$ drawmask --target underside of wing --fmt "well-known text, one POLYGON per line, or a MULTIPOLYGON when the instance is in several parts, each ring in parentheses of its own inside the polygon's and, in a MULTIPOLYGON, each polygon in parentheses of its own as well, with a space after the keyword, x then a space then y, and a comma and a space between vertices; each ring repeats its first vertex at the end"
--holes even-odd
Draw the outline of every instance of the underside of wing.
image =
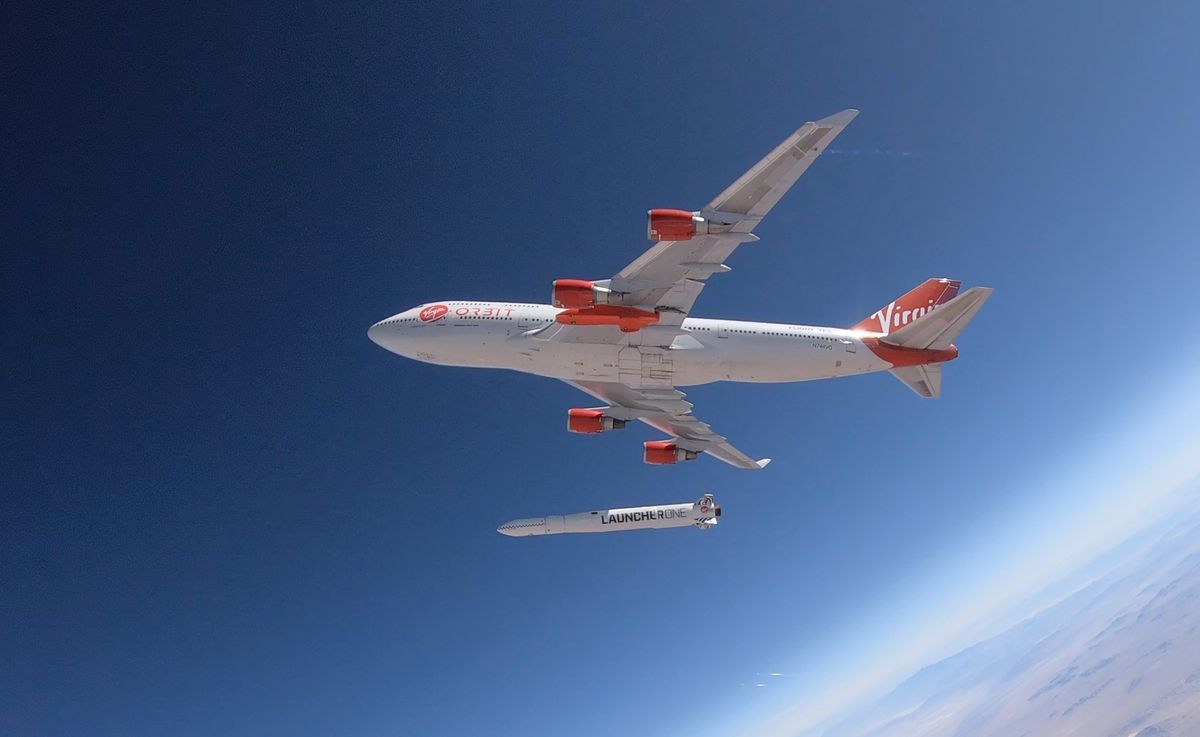
POLYGON ((721 219, 735 222, 732 229, 736 232, 749 232, 775 205, 823 151, 858 114, 858 110, 848 109, 818 121, 807 123, 796 131, 753 167, 709 203, 703 212, 716 214, 721 213, 729 216, 721 219))
POLYGON ((695 235, 671 240, 661 240, 606 283, 606 287, 621 295, 621 303, 657 310, 668 324, 673 319, 680 321, 690 311, 706 280, 714 274, 729 271, 724 261, 740 244, 758 240, 752 231, 827 147, 857 115, 857 110, 846 110, 821 120, 806 123, 716 197, 703 209, 694 213, 695 235))
POLYGON ((729 444, 724 437, 714 432, 710 426, 691 415, 692 404, 686 401, 683 393, 673 388, 635 388, 615 382, 569 381, 572 385, 607 404, 602 410, 606 416, 623 421, 638 420, 670 436, 670 444, 678 449, 682 458, 692 457, 696 454, 705 453, 736 467, 754 469, 763 468, 770 462, 769 458, 756 460, 729 444))

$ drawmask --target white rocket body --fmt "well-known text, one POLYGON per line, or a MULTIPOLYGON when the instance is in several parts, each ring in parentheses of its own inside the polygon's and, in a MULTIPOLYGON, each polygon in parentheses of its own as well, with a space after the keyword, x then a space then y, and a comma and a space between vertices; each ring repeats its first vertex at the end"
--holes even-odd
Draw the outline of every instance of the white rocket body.
POLYGON ((508 521, 496 529, 503 534, 514 537, 577 533, 599 533, 638 529, 659 529, 692 525, 704 530, 717 524, 721 511, 712 494, 706 494, 693 503, 673 504, 601 510, 567 515, 557 515, 508 521))

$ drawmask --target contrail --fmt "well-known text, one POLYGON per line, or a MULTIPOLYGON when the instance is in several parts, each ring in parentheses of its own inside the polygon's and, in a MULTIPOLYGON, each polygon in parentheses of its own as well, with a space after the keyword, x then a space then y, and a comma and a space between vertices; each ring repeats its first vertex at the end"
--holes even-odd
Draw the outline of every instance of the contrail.
POLYGON ((858 156, 876 156, 899 157, 911 157, 918 156, 918 153, 907 151, 898 151, 878 149, 830 149, 825 152, 828 154, 858 156))

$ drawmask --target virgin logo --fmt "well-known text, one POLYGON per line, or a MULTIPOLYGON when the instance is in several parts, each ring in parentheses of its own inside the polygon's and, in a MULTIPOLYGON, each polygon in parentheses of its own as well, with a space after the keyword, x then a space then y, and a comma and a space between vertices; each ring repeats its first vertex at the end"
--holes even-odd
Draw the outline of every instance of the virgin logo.
POLYGON ((449 308, 443 304, 435 304, 428 306, 421 310, 418 316, 422 322, 431 322, 442 318, 449 312, 449 308))
POLYGON ((926 306, 908 309, 894 301, 885 308, 874 313, 872 317, 879 320, 881 332, 887 336, 892 330, 906 325, 940 306, 932 300, 927 300, 926 306))

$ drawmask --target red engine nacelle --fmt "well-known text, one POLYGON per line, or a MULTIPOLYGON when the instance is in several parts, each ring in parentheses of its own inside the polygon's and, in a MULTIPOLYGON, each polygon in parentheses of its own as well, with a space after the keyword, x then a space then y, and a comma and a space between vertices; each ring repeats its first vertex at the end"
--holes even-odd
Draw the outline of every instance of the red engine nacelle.
POLYGON ((589 307, 565 309, 554 317, 556 321, 563 324, 583 326, 618 326, 622 332, 631 333, 659 322, 659 313, 631 307, 603 305, 589 307))
POLYGON ((613 430, 624 429, 626 421, 606 416, 602 410, 573 408, 569 410, 567 427, 569 432, 588 434, 593 434, 613 430))
POLYGON ((669 441, 645 441, 644 446, 643 459, 645 463, 657 465, 670 465, 682 461, 693 460, 699 456, 697 452, 679 448, 676 443, 669 441))
POLYGON ((689 240, 696 235, 708 234, 708 222, 697 213, 682 210, 670 209, 652 209, 648 211, 647 232, 647 239, 654 241, 678 241, 689 240))
POLYGON ((563 324, 585 326, 617 326, 623 332, 636 332, 659 321, 659 316, 656 312, 619 304, 623 296, 588 280, 570 279, 560 279, 553 282, 552 304, 563 311, 554 316, 556 321, 563 324))
POLYGON ((592 281, 576 279, 558 279, 553 282, 552 303, 555 307, 562 308, 575 309, 591 307, 597 303, 597 289, 592 281))

